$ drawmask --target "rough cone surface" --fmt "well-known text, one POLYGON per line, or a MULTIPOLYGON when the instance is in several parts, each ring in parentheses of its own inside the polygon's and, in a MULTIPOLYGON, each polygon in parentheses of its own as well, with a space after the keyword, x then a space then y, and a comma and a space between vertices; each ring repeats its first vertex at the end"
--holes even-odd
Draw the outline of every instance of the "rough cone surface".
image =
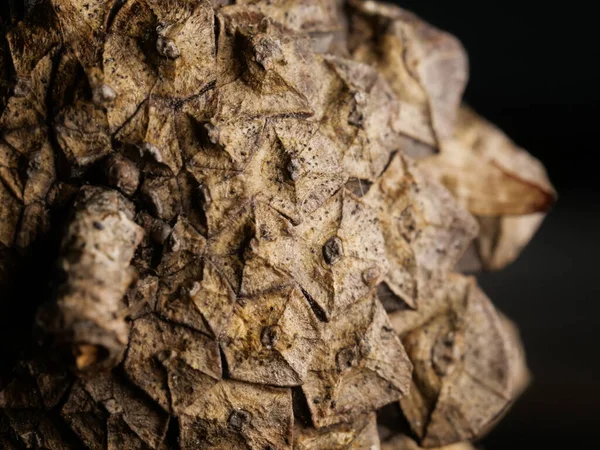
POLYGON ((287 449, 465 449, 492 426, 527 385, 528 375, 517 331, 462 270, 497 269, 514 260, 540 224, 556 196, 541 164, 461 103, 467 77, 467 58, 459 41, 398 7, 360 0, 15 0, 0 8, 0 292, 6 316, 15 304, 35 317, 7 319, 34 323, 34 341, 2 343, 2 359, 11 367, 0 374, 0 448, 40 448, 52 450, 287 449), (382 424, 376 412, 388 404, 396 408, 399 416, 382 424))

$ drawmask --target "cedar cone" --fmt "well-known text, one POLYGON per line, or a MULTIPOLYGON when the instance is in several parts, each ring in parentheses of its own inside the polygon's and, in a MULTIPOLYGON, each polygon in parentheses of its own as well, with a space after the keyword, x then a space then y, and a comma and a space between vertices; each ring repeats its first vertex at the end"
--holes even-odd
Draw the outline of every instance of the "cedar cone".
POLYGON ((541 164, 460 102, 467 80, 467 58, 459 41, 399 7, 361 0, 126 0, 12 0, 2 6, 0 20, 0 291, 6 314, 14 305, 27 317, 6 316, 6 326, 36 318, 18 343, 3 344, 3 360, 12 364, 0 377, 0 444, 7 449, 360 449, 436 447, 465 448, 493 425, 527 384, 527 371, 518 335, 512 323, 498 312, 465 271, 500 268, 514 260, 535 231, 556 197, 541 164))

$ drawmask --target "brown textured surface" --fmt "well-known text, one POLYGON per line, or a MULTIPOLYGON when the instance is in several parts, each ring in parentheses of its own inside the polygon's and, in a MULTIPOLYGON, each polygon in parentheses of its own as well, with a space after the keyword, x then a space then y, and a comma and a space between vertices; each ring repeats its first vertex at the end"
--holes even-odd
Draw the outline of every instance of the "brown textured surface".
MULTIPOLYGON (((381 443, 381 450, 421 450, 422 448, 413 440, 409 437, 404 435, 397 435, 392 438, 381 443)), ((473 450, 476 448, 469 443, 465 442, 466 443, 457 443, 442 447, 438 447, 437 450, 473 450)))
POLYGON ((555 196, 542 167, 486 123, 458 107, 467 77, 465 54, 458 41, 401 9, 370 2, 323 0, 241 1, 231 5, 201 0, 95 0, 43 0, 21 21, 6 17, 0 55, 0 220, 0 284, 11 294, 10 273, 46 238, 63 242, 53 259, 59 264, 37 317, 41 337, 37 350, 0 381, 0 442, 8 448, 175 448, 194 449, 379 448, 373 411, 399 400, 415 434, 426 447, 476 438, 495 422, 524 386, 526 371, 517 336, 470 279, 451 273, 474 237, 470 263, 495 268, 510 262, 529 238, 555 196))

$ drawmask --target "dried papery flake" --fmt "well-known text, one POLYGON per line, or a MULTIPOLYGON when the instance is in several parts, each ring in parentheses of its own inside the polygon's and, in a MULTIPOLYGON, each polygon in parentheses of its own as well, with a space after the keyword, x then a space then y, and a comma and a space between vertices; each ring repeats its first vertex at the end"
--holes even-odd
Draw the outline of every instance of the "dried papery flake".
POLYGON ((3 384, 0 394, 0 408, 7 409, 26 409, 33 412, 37 409, 49 410, 55 407, 65 395, 71 383, 71 377, 63 369, 37 361, 22 361, 14 368, 12 379, 3 384))
MULTIPOLYGON (((195 305, 194 298, 201 290, 201 284, 203 280, 204 263, 201 261, 197 261, 170 275, 162 277, 158 288, 156 310, 161 316, 175 323, 181 324, 196 330, 207 334, 211 334, 211 330, 201 310, 195 305)), ((228 314, 224 310, 224 315, 228 314)))
POLYGON ((120 129, 126 122, 132 118, 140 106, 148 97, 158 81, 158 74, 153 63, 158 57, 158 53, 146 51, 147 43, 147 30, 156 30, 157 20, 145 1, 133 0, 125 3, 114 16, 110 32, 106 37, 103 52, 103 82, 115 91, 117 97, 109 104, 105 105, 110 129, 114 131, 120 129))
POLYGON ((0 182, 0 204, 3 206, 0 209, 0 244, 7 247, 12 247, 17 231, 20 216, 22 209, 22 204, 18 200, 3 183, 0 182))
MULTIPOLYGON (((444 314, 453 306, 453 302, 448 301, 451 295, 455 295, 458 297, 462 294, 461 285, 455 281, 455 275, 451 275, 444 288, 434 292, 433 295, 425 297, 419 304, 418 309, 409 308, 405 303, 399 309, 396 303, 392 304, 393 307, 388 314, 389 320, 397 334, 402 338, 404 335, 430 321, 434 317, 444 314)), ((390 296, 394 296, 394 294, 386 289, 382 289, 382 285, 378 285, 378 295, 380 298, 390 296)), ((397 298, 394 298, 390 301, 397 302, 397 298)))
POLYGON ((159 280, 157 276, 149 275, 141 278, 138 278, 127 293, 125 299, 128 310, 128 315, 131 319, 135 319, 155 310, 156 306, 156 300, 159 280))
POLYGON ((34 379, 30 376, 24 376, 21 374, 17 374, 12 380, 8 381, 0 392, 0 407, 4 409, 39 409, 42 405, 42 399, 34 379))
POLYGON ((159 76, 160 81, 156 86, 154 92, 157 96, 164 97, 187 99, 202 92, 209 85, 214 82, 216 75, 214 20, 214 14, 210 2, 203 0, 198 1, 178 0, 170 3, 160 2, 147 2, 158 20, 156 44, 156 50, 160 58, 158 62, 159 76))
POLYGON ((498 311, 502 325, 507 341, 507 345, 509 358, 514 368, 514 373, 512 377, 512 393, 517 396, 527 389, 532 379, 532 376, 527 364, 526 356, 519 329, 516 323, 506 316, 502 312, 498 311))
POLYGON ((455 136, 442 144, 440 155, 421 161, 420 166, 445 184, 461 204, 473 214, 479 216, 502 216, 531 214, 547 211, 554 201, 556 194, 549 181, 545 170, 539 161, 517 146, 497 128, 480 117, 467 107, 462 107, 459 112, 455 136))
POLYGON ((341 144, 344 167, 351 178, 358 178, 372 182, 379 177, 389 161, 391 154, 401 146, 404 138, 397 126, 399 115, 403 109, 396 99, 392 91, 381 75, 373 67, 338 57, 329 56, 325 58, 325 65, 334 77, 325 99, 326 109, 320 125, 331 139, 341 144))
POLYGON ((46 110, 45 97, 49 84, 52 67, 52 58, 60 42, 60 38, 56 28, 55 17, 47 2, 43 2, 30 17, 28 22, 21 21, 10 26, 5 35, 14 73, 11 80, 12 88, 0 120, 1 125, 4 130, 39 125, 46 117, 46 110), (35 45, 23 45, 27 42, 35 42, 35 45))
POLYGON ((341 6, 341 2, 334 0, 279 0, 275 1, 255 0, 241 0, 238 4, 255 6, 261 13, 271 18, 276 22, 297 33, 311 35, 333 33, 343 30, 343 20, 341 6))
POLYGON ((210 254, 210 259, 223 281, 236 294, 239 292, 242 280, 242 275, 245 263, 244 260, 244 254, 255 233, 255 220, 253 207, 250 203, 245 203, 238 209, 228 216, 221 229, 213 235, 209 235, 207 242, 207 254, 210 254))
POLYGON ((500 270, 517 259, 523 249, 533 237, 545 219, 546 213, 535 213, 518 216, 479 217, 480 231, 479 236, 457 266, 457 270, 465 272, 473 272, 481 270, 500 270))
POLYGON ((130 265, 135 250, 142 238, 144 232, 133 220, 133 205, 115 191, 92 187, 82 189, 76 202, 74 215, 62 241, 59 269, 64 273, 64 283, 59 287, 56 302, 48 317, 43 318, 46 329, 55 335, 59 344, 69 346, 76 370, 92 372, 101 369, 110 369, 120 362, 128 341, 129 328, 119 311, 122 299, 134 277, 134 272, 130 265))
POLYGON ((410 393, 400 401, 404 413, 424 447, 434 447, 477 438, 506 410, 520 393, 527 382, 527 371, 520 346, 512 328, 495 310, 489 301, 471 279, 455 275, 449 283, 452 287, 446 299, 449 308, 440 314, 434 315, 424 324, 405 334, 402 339, 414 367, 414 373, 410 393))
POLYGON ((315 348, 313 359, 302 389, 306 397, 314 425, 319 428, 349 421, 363 414, 377 409, 400 398, 408 392, 412 367, 403 347, 390 325, 384 310, 374 294, 370 294, 349 307, 344 314, 331 321, 322 333, 322 343, 315 348))
POLYGON ((203 334, 190 328, 162 320, 151 314, 135 320, 132 328, 128 352, 124 364, 126 374, 134 383, 148 394, 166 411, 178 412, 186 407, 221 379, 222 373, 219 351, 216 341, 203 334))
POLYGON ((111 153, 112 149, 108 121, 104 109, 90 102, 80 101, 65 108, 57 118, 55 129, 57 140, 65 156, 70 163, 76 166, 86 166, 111 153))
POLYGON ((168 176, 155 176, 157 177, 148 176, 142 184, 140 188, 140 192, 142 199, 146 206, 155 217, 164 221, 169 222, 173 221, 181 211, 181 207, 179 191, 179 187, 176 178, 168 176))
POLYGON ((8 427, 10 427, 10 432, 6 433, 7 443, 3 442, 2 437, 2 431, 0 431, 0 443, 3 449, 41 448, 51 450, 70 450, 75 447, 61 435, 60 427, 44 412, 37 410, 8 410, 5 412, 8 427), (12 436, 12 444, 10 441, 12 436))
POLYGON ((295 35, 280 30, 279 26, 270 20, 264 20, 264 16, 254 9, 236 5, 221 9, 225 24, 224 39, 219 41, 221 53, 229 58, 217 60, 223 81, 231 80, 224 84, 217 80, 222 100, 219 105, 216 118, 221 121, 231 122, 236 119, 252 119, 260 117, 288 116, 301 118, 310 117, 313 113, 310 102, 318 88, 304 77, 311 63, 315 63, 312 52, 306 52, 309 59, 303 63, 299 40, 295 35), (236 64, 237 54, 243 58, 243 64, 236 64))
MULTIPOLYGON (((386 440, 381 443, 381 450, 421 450, 422 448, 411 438, 405 435, 397 435, 387 440, 386 440)), ((462 442, 460 443, 452 444, 447 446, 437 447, 431 450, 475 450, 475 447, 471 444, 467 442, 462 442)))
POLYGON ((209 232, 218 227, 226 215, 252 199, 260 199, 296 223, 319 207, 345 183, 346 179, 339 160, 339 147, 319 131, 319 127, 311 123, 295 120, 277 120, 273 126, 264 122, 254 121, 243 124, 241 129, 235 130, 230 126, 212 125, 208 128, 214 142, 210 147, 222 150, 218 152, 199 151, 192 160, 189 169, 201 185, 205 187, 211 201, 206 206, 209 232), (246 131, 243 135, 238 131, 246 131))
POLYGON ((106 436, 105 423, 108 417, 108 413, 98 404, 94 400, 91 396, 85 389, 83 383, 78 383, 73 386, 65 403, 61 409, 61 416, 73 431, 83 443, 93 450, 103 450, 106 445, 106 436))
MULTIPOLYGON (((1 39, 0 42, 0 116, 2 113, 7 101, 11 86, 8 80, 9 76, 9 72, 10 62, 8 45, 5 39, 1 39)), ((4 31, 5 27, 4 19, 0 18, 0 30, 4 31)))
POLYGON ((303 425, 301 422, 297 421, 294 428, 294 450, 319 450, 323 449, 334 450, 375 450, 379 449, 379 438, 377 430, 377 423, 375 414, 371 414, 360 418, 350 423, 345 423, 325 428, 318 429, 308 426, 303 425))
POLYGON ((545 170, 540 162, 518 147, 498 129, 464 106, 460 111, 455 137, 443 143, 440 154, 419 162, 419 166, 445 185, 463 206, 479 219, 481 233, 475 244, 475 260, 470 266, 474 268, 480 266, 486 269, 500 269, 514 260, 539 227, 545 215, 556 199, 556 193, 550 183, 545 170))
MULTIPOLYGON (((477 233, 477 224, 471 216, 459 206, 446 189, 437 182, 424 174, 406 157, 397 152, 379 180, 362 200, 377 209, 385 240, 386 253, 390 269, 385 276, 385 288, 412 308, 418 308, 420 301, 432 296, 439 287, 443 285, 446 276, 454 267, 463 253, 477 233)), ((401 306, 397 303, 394 307, 393 301, 388 304, 393 310, 401 306)))
POLYGON ((387 271, 387 261, 383 253, 383 238, 376 215, 367 204, 354 197, 349 191, 341 190, 299 225, 295 227, 287 220, 268 208, 259 205, 256 213, 258 234, 255 253, 275 268, 289 275, 318 307, 327 318, 343 313, 346 308, 369 293, 378 280, 363 277, 366 270, 379 274, 379 278, 383 277, 387 271))
POLYGON ((184 216, 179 216, 168 237, 164 242, 162 258, 158 268, 159 274, 163 276, 171 275, 187 266, 192 265, 197 266, 200 259, 204 254, 206 246, 206 240, 187 220, 184 216))
POLYGON ((350 18, 349 47, 354 59, 368 63, 376 67, 390 85, 401 104, 401 114, 398 126, 408 136, 435 147, 438 142, 452 135, 457 112, 468 77, 468 61, 463 47, 456 38, 429 25, 411 13, 396 6, 370 1, 350 1, 350 18))
POLYGON ((137 151, 138 160, 143 163, 144 171, 152 173, 163 172, 165 176, 177 175, 182 166, 182 157, 177 135, 175 120, 175 111, 170 103, 155 97, 151 97, 139 107, 136 113, 117 134, 117 138, 120 142, 134 146, 137 151))
POLYGON ((207 333, 218 337, 224 328, 233 310, 236 298, 235 293, 223 275, 211 261, 205 260, 204 262, 202 276, 192 281, 191 285, 186 288, 185 294, 189 296, 195 307, 200 313, 207 329, 207 333))
POLYGON ((140 179, 140 172, 135 163, 132 161, 120 155, 114 155, 106 160, 106 180, 108 185, 118 189, 126 195, 129 196, 133 195, 136 191, 138 187, 140 179))
POLYGON ((250 297, 242 297, 234 308, 233 313, 220 338, 231 378, 249 382, 279 386, 292 386, 301 385, 309 368, 313 352, 320 339, 320 323, 313 313, 308 302, 299 288, 290 284, 286 287, 262 292, 250 297))
POLYGON ((179 417, 180 441, 182 450, 194 450, 200 448, 206 448, 228 450, 246 449, 257 450, 274 449, 291 450, 293 421, 292 408, 292 397, 289 389, 255 385, 233 381, 223 380, 207 391, 179 417))
POLYGON ((27 205, 36 202, 43 202, 56 177, 55 156, 46 128, 42 126, 27 130, 27 133, 23 133, 19 130, 5 132, 3 142, 0 141, 0 179, 20 201, 27 205))
POLYGON ((123 380, 111 375, 101 375, 82 381, 78 381, 72 388, 68 398, 62 407, 60 413, 62 417, 88 448, 95 449, 123 449, 158 448, 164 439, 166 434, 170 417, 148 398, 132 388, 123 380))

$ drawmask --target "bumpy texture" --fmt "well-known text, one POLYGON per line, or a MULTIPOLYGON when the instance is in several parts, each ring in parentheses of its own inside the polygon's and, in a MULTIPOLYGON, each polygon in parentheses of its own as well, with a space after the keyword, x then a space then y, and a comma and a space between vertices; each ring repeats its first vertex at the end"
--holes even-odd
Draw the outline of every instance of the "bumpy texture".
POLYGON ((467 59, 459 41, 397 7, 359 0, 166 0, 41 0, 31 2, 9 1, 0 12, 0 295, 6 312, 14 304, 35 315, 34 343, 1 356, 11 368, 0 375, 0 447, 8 449, 306 449, 408 449, 439 447, 466 449, 495 423, 525 387, 528 375, 516 329, 462 271, 501 268, 516 258, 556 197, 541 164, 460 103, 467 78, 467 59))

